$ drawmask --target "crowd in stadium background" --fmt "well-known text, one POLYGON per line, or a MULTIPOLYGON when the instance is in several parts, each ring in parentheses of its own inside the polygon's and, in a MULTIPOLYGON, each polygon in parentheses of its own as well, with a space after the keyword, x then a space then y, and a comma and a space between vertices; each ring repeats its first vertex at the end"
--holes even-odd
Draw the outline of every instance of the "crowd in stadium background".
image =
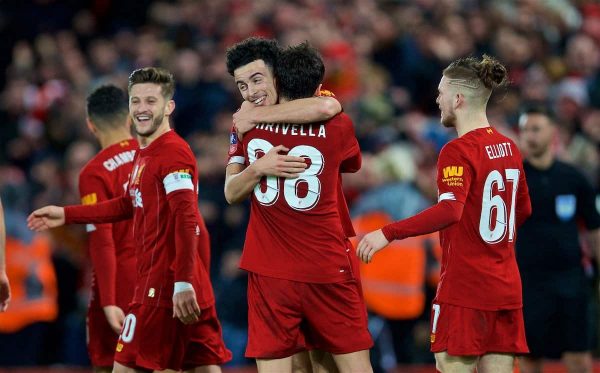
MULTIPOLYGON (((162 66, 173 71, 177 84, 174 98, 177 104, 172 125, 190 144, 198 159, 200 178, 200 207, 212 239, 212 272, 227 344, 241 364, 246 324, 245 276, 237 267, 248 215, 246 205, 227 205, 222 192, 232 114, 241 103, 224 61, 226 48, 251 35, 277 39, 284 46, 307 40, 322 53, 326 68, 324 88, 333 92, 353 119, 364 160, 361 172, 343 178, 347 197, 354 217, 369 211, 384 211, 397 221, 436 202, 435 163, 439 150, 454 134, 439 124, 439 110, 435 102, 441 70, 458 57, 490 53, 508 67, 511 84, 492 98, 487 108, 490 121, 500 132, 517 140, 519 113, 528 102, 544 102, 555 115, 560 129, 555 148, 559 157, 578 166, 596 187, 600 187, 600 4, 590 0, 506 0, 502 1, 450 0, 379 1, 369 0, 312 0, 278 1, 274 0, 82 1, 17 1, 0 5, 0 134, 0 191, 6 214, 8 236, 29 244, 38 241, 27 229, 25 218, 32 209, 48 204, 78 204, 77 181, 79 170, 97 151, 96 143, 85 125, 85 97, 95 87, 109 82, 125 88, 131 70, 145 66, 162 66)), ((84 228, 73 226, 51 232, 50 254, 56 276, 56 305, 37 319, 48 321, 19 330, 6 330, 0 321, 0 347, 15 341, 14 334, 26 330, 26 340, 39 335, 39 356, 28 356, 32 364, 86 364, 84 315, 89 290, 84 228)), ((408 337, 407 348, 395 351, 399 362, 431 362, 433 357, 427 352, 429 306, 425 306, 423 322, 412 321, 392 326, 408 337)), ((26 282, 27 291, 41 292, 39 283, 26 282)), ((375 356, 391 354, 386 343, 375 356)), ((379 319, 373 318, 373 329, 378 330, 379 319)), ((0 366, 6 354, 0 348, 0 366)))

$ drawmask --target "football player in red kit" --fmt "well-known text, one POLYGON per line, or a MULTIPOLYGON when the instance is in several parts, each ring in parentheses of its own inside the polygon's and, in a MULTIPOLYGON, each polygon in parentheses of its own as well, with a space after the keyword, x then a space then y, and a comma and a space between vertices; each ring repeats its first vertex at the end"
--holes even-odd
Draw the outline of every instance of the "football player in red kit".
POLYGON ((365 262, 371 262, 374 254, 393 240, 439 231, 443 250, 441 276, 432 310, 431 333, 431 349, 435 354, 438 371, 445 372, 487 371, 513 372, 514 355, 528 352, 523 323, 521 281, 515 255, 516 230, 532 212, 520 153, 514 142, 496 131, 487 121, 486 106, 493 89, 505 82, 507 72, 504 66, 491 57, 485 56, 480 60, 473 58, 460 59, 450 64, 444 71, 438 90, 437 104, 440 108, 442 125, 457 129, 458 138, 447 143, 440 152, 437 169, 438 204, 412 217, 391 224, 368 234, 359 243, 356 254, 365 262))
POLYGON ((140 142, 140 149, 136 155, 125 196, 91 206, 44 207, 33 212, 28 219, 30 229, 41 230, 71 223, 100 223, 117 221, 133 217, 133 236, 136 248, 137 270, 136 285, 133 300, 129 308, 116 349, 114 371, 118 373, 139 370, 193 370, 197 372, 220 372, 219 365, 229 360, 231 355, 223 344, 220 325, 216 316, 213 291, 208 274, 207 253, 200 252, 209 249, 200 241, 207 233, 198 208, 198 178, 196 160, 188 144, 169 128, 169 117, 175 108, 173 99, 174 79, 168 71, 158 68, 144 68, 133 71, 129 79, 129 111, 140 142))
MULTIPOLYGON (((88 341, 88 351, 92 365, 96 372, 112 372, 115 349, 128 305, 133 298, 136 262, 134 244, 130 220, 109 224, 89 224, 85 227, 88 234, 88 249, 92 266, 92 292, 87 317, 88 341)), ((126 93, 116 86, 109 85, 97 88, 87 98, 87 126, 100 143, 102 150, 83 167, 79 176, 79 188, 82 204, 91 205, 124 195, 138 144, 131 136, 126 93)))
MULTIPOLYGON (((249 338, 246 356, 256 358, 259 371, 291 372, 293 355, 310 347, 332 353, 340 372, 371 372, 368 350, 373 344, 367 328, 366 313, 349 243, 339 209, 339 173, 356 171, 360 166, 360 151, 350 119, 342 112, 325 123, 295 124, 261 124, 246 134, 241 142, 232 144, 225 191, 228 201, 234 201, 241 196, 251 196, 251 214, 240 266, 249 272, 248 298, 249 308, 249 338), (265 166, 278 156, 286 160, 279 170, 265 166)), ((316 95, 323 76, 324 66, 317 52, 305 43, 283 51, 277 64, 279 100, 284 102, 316 95)), ((264 60, 249 60, 234 69, 234 76, 242 90, 260 73, 262 79, 272 76, 264 60)))
MULTIPOLYGON (((342 108, 332 92, 320 89, 318 96, 314 96, 279 102, 275 81, 276 62, 281 53, 278 43, 272 39, 250 37, 234 45, 227 50, 227 69, 236 81, 239 91, 244 100, 239 110, 233 115, 234 123, 230 135, 230 143, 228 164, 234 164, 227 168, 229 174, 235 168, 245 164, 244 152, 240 140, 244 134, 253 129, 260 123, 284 123, 307 124, 315 122, 327 124, 327 120, 339 113, 342 108), (243 76, 234 76, 239 67, 245 72, 243 76)), ((294 355, 292 361, 294 371, 311 370, 315 372, 338 372, 332 356, 308 345, 310 358, 305 350, 294 355)), ((343 192, 341 173, 338 177, 338 202, 339 214, 346 237, 354 237, 355 234, 343 192)), ((286 162, 297 158, 283 156, 276 160, 279 164, 267 170, 268 176, 280 176, 289 177, 294 175, 282 175, 278 173, 277 167, 286 167, 286 162)), ((226 197, 231 204, 247 199, 248 194, 244 192, 239 194, 226 186, 226 197)), ((359 276, 359 259, 352 256, 355 275, 359 276)), ((251 180, 246 186, 255 186, 251 180)), ((302 170, 306 166, 300 165, 302 170)), ((270 158, 266 157, 263 162, 270 158)))

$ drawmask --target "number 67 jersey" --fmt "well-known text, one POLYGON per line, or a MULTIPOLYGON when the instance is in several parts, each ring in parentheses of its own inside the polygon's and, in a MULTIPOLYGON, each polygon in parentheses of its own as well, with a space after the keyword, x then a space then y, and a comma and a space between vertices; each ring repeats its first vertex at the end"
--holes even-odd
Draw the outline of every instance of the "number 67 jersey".
POLYGON ((522 307, 521 281, 515 256, 516 227, 522 223, 529 214, 531 208, 521 155, 515 143, 489 126, 471 131, 445 145, 439 155, 437 172, 438 202, 445 200, 454 200, 464 204, 464 210, 460 221, 440 231, 440 242, 443 249, 441 275, 435 302, 451 304, 464 307, 485 310, 516 309, 522 307))
POLYGON ((317 283, 333 283, 355 278, 351 263, 353 252, 347 242, 338 207, 340 172, 356 172, 360 167, 361 157, 352 122, 346 114, 340 113, 324 123, 300 124, 260 124, 245 135, 242 141, 238 143, 236 133, 232 130, 229 153, 229 163, 239 163, 248 166, 278 145, 283 145, 289 149, 288 155, 303 157, 308 166, 296 179, 271 177, 264 177, 251 193, 251 212, 240 267, 248 271, 265 276, 302 282, 317 283))

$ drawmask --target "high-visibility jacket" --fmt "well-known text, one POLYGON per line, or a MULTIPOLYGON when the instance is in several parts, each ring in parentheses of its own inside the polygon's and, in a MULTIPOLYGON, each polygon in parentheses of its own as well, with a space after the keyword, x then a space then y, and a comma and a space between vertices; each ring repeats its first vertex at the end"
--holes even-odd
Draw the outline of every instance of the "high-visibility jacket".
MULTIPOLYGON (((367 307, 372 312, 389 319, 411 319, 419 317, 423 312, 425 304, 425 289, 427 252, 426 245, 431 244, 440 245, 436 234, 393 241, 384 249, 378 252, 371 263, 367 264, 361 262, 361 279, 364 296, 367 307)), ((352 219, 358 238, 393 221, 387 214, 380 212, 371 212, 352 219)), ((354 239, 355 247, 359 239, 354 239)))
POLYGON ((18 331, 31 324, 42 321, 53 321, 57 316, 58 311, 57 300, 57 288, 55 272, 51 259, 51 247, 49 239, 46 235, 35 235, 31 243, 28 244, 7 236, 6 247, 7 275, 10 281, 11 297, 7 311, 0 314, 0 333, 10 333, 18 331))

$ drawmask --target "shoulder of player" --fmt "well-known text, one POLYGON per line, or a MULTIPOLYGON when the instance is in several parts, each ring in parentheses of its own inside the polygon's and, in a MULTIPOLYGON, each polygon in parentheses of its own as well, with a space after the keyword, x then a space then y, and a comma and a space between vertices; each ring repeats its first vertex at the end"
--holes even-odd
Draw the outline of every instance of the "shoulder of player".
POLYGON ((324 122, 327 127, 332 127, 349 128, 347 127, 353 128, 354 126, 352 119, 346 113, 342 112, 340 112, 324 122))
POLYGON ((445 153, 449 151, 452 151, 463 150, 471 145, 472 145, 471 142, 459 137, 460 138, 455 138, 449 141, 445 144, 444 144, 440 150, 440 154, 445 153))
POLYGON ((160 155, 159 159, 163 162, 169 163, 174 161, 175 162, 179 162, 183 160, 193 160, 195 163, 195 156, 189 144, 185 140, 178 136, 173 136, 162 143, 158 149, 157 149, 160 155))
POLYGON ((101 152, 100 152, 90 159, 81 169, 79 174, 80 180, 83 178, 102 175, 104 172, 103 162, 107 159, 107 156, 101 152))
POLYGON ((91 160, 80 170, 78 179, 80 187, 88 187, 97 186, 100 184, 104 185, 108 183, 109 177, 109 173, 103 165, 102 159, 95 158, 91 160))
POLYGON ((329 119, 329 121, 333 121, 343 123, 352 123, 352 120, 349 115, 342 111, 341 111, 329 119))
POLYGON ((186 152, 191 152, 191 149, 188 143, 181 137, 177 134, 173 132, 173 135, 164 138, 164 140, 159 145, 159 150, 162 154, 166 148, 170 151, 178 151, 182 153, 182 154, 186 152))

